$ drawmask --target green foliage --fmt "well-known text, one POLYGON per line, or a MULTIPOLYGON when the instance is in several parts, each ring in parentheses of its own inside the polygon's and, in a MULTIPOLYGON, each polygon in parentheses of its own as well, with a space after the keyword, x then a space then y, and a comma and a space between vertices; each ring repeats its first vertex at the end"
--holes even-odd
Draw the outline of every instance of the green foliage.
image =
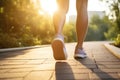
POLYGON ((113 18, 114 19, 119 31, 118 33, 120 33, 120 0, 114 0, 113 3, 109 4, 111 5, 110 9, 112 12, 111 11, 113 18))
POLYGON ((118 31, 118 30, 114 23, 111 23, 111 26, 108 27, 108 31, 104 33, 105 36, 107 40, 113 40, 117 37, 118 31))
POLYGON ((120 34, 118 34, 116 39, 115 40, 115 44, 114 42, 115 46, 120 47, 120 34))
POLYGON ((117 37, 118 34, 120 34, 120 0, 103 0, 101 1, 105 1, 107 4, 109 8, 109 12, 108 16, 112 17, 111 18, 111 23, 112 27, 109 27, 109 29, 107 33, 105 33, 105 35, 107 38, 108 39, 112 39, 112 40, 117 37))
POLYGON ((6 34, 0 33, 0 48, 5 48, 18 47, 19 45, 17 42, 19 41, 14 37, 10 35, 6 34))
POLYGON ((43 11, 42 10, 40 6, 39 0, 33 0, 35 1, 29 0, 0 0, 0 32, 1 36, 0 41, 0 48, 14 47, 23 46, 29 46, 41 44, 46 44, 50 43, 53 37, 54 32, 53 31, 53 25, 51 23, 51 16, 46 13, 42 15, 43 14, 39 14, 39 11, 43 11), (33 3, 36 2, 35 4, 33 3))
POLYGON ((75 42, 76 41, 76 37, 75 24, 73 23, 66 23, 64 27, 63 33, 65 36, 65 41, 68 42, 75 42))
POLYGON ((91 19, 88 27, 88 32, 86 36, 86 39, 84 40, 89 41, 93 41, 106 40, 106 38, 104 34, 107 32, 108 28, 110 25, 107 23, 110 23, 107 16, 105 16, 102 18, 101 19, 98 15, 94 15, 91 19))
POLYGON ((30 46, 38 44, 40 44, 40 41, 36 41, 36 37, 35 39, 32 35, 25 34, 21 37, 20 38, 19 40, 18 38, 20 46, 30 46))

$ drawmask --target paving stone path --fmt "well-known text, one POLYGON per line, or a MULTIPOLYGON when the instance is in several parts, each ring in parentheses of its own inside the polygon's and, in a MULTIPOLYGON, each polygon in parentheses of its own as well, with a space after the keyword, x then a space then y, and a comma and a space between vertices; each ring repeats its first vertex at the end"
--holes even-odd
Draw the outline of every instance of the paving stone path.
POLYGON ((77 60, 73 58, 74 50, 76 43, 66 43, 66 46, 68 54, 69 55, 68 60, 58 61, 54 60, 53 56, 52 55, 52 50, 50 45, 39 48, 24 50, 19 51, 9 52, 0 53, 0 80, 120 80, 120 59, 117 58, 106 49, 103 45, 106 42, 84 42, 84 48, 88 56, 87 58, 83 59, 79 59, 77 60))

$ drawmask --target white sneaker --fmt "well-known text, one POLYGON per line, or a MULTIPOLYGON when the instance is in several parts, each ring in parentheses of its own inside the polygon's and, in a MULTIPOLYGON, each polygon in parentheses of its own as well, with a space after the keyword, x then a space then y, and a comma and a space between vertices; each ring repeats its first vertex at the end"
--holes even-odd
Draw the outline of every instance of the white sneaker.
POLYGON ((53 41, 52 43, 53 55, 56 60, 66 60, 67 58, 67 54, 66 49, 64 43, 64 39, 62 35, 57 35, 53 41))
POLYGON ((74 58, 78 58, 82 59, 87 57, 87 56, 83 49, 76 48, 74 56, 74 58))

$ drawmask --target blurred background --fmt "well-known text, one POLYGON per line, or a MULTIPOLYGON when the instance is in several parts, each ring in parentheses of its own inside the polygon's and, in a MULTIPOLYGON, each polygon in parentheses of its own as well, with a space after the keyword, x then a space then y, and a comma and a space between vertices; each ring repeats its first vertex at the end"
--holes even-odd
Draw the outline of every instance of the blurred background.
MULTIPOLYGON (((57 8, 56 0, 0 0, 0 48, 8 48, 17 47, 32 46, 37 45, 50 44, 54 36, 54 28, 53 24, 52 17, 54 13, 57 8)), ((119 46, 120 46, 120 0, 88 0, 88 13, 89 19, 88 32, 85 41, 106 41, 110 40, 115 41, 115 44, 119 46)), ((75 24, 76 18, 75 0, 70 0, 70 6, 69 11, 67 15, 66 22, 64 26, 63 33, 65 36, 65 42, 69 43, 70 42, 76 42, 76 32, 75 28, 76 22, 75 24)))

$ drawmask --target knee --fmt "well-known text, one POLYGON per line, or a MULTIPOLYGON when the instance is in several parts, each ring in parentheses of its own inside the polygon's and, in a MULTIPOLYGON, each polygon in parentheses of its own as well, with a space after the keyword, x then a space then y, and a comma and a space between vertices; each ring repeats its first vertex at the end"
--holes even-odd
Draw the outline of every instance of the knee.
POLYGON ((67 9, 65 10, 60 10, 61 13, 66 14, 67 14, 68 10, 67 9))
POLYGON ((69 7, 69 0, 57 0, 58 8, 58 12, 62 14, 67 14, 69 7))
POLYGON ((64 7, 59 7, 58 12, 62 14, 67 14, 68 10, 68 7, 66 6, 62 6, 64 7))

